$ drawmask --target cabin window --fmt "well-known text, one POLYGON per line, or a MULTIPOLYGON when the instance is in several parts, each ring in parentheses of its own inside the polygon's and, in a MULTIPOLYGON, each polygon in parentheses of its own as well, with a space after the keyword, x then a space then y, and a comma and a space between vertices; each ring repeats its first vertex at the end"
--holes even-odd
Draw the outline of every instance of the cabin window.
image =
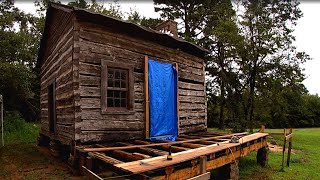
POLYGON ((102 85, 102 95, 101 100, 102 104, 102 112, 109 113, 120 112, 128 112, 133 109, 133 85, 132 68, 126 65, 107 62, 102 62, 102 77, 101 81, 102 85))
POLYGON ((128 91, 128 70, 124 69, 114 68, 108 68, 107 70, 108 74, 107 93, 107 108, 117 107, 126 108, 127 108, 128 100, 128 95, 127 97, 128 91))

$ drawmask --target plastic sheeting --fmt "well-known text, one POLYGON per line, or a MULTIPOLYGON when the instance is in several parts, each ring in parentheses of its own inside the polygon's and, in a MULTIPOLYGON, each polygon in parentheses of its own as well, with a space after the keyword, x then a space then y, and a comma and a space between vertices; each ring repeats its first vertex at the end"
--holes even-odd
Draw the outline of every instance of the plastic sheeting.
POLYGON ((148 75, 149 91, 149 102, 150 140, 168 140, 175 141, 177 137, 178 133, 177 118, 177 73, 175 68, 172 64, 162 63, 149 59, 148 62, 149 71, 148 75))

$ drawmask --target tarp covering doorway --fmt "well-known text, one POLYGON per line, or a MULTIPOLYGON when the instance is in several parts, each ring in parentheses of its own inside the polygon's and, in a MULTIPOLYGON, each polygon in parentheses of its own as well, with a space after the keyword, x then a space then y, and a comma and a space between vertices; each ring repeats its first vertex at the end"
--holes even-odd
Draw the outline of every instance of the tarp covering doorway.
POLYGON ((177 100, 177 72, 174 65, 166 63, 161 63, 151 59, 148 59, 148 89, 149 93, 150 129, 150 140, 168 140, 175 141, 177 137, 178 133, 177 100))

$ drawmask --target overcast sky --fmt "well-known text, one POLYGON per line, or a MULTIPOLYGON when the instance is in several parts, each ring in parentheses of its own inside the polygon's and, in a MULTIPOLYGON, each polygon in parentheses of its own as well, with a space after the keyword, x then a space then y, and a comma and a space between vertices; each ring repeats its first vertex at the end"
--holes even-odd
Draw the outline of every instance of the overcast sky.
MULTIPOLYGON (((318 82, 318 78, 320 79, 320 48, 317 47, 320 42, 320 24, 318 20, 320 16, 320 2, 315 1, 313 2, 310 1, 306 2, 301 2, 300 7, 304 15, 299 21, 294 33, 296 37, 296 45, 299 51, 304 51, 311 56, 312 60, 301 67, 306 68, 304 72, 308 78, 303 82, 311 94, 316 94, 317 92, 320 96, 320 80, 318 82)), ((146 17, 159 17, 159 14, 154 12, 153 2, 151 1, 138 1, 134 3, 130 3, 130 1, 119 1, 121 8, 122 12, 129 12, 131 7, 135 9, 142 15, 146 17)), ((25 1, 21 2, 17 1, 16 4, 17 7, 27 12, 31 13, 35 13, 35 8, 33 2, 29 1, 25 1)), ((62 1, 64 4, 66 2, 62 1)))

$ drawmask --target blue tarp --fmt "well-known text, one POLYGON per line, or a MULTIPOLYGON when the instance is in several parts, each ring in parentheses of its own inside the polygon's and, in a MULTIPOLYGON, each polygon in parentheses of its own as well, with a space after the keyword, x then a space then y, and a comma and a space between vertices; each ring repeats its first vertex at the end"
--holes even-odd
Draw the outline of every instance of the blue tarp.
POLYGON ((149 108, 150 116, 150 140, 168 140, 175 141, 177 137, 178 132, 177 121, 177 73, 175 68, 172 64, 162 63, 149 59, 148 63, 149 71, 148 75, 149 89, 149 100, 150 104, 149 108))

